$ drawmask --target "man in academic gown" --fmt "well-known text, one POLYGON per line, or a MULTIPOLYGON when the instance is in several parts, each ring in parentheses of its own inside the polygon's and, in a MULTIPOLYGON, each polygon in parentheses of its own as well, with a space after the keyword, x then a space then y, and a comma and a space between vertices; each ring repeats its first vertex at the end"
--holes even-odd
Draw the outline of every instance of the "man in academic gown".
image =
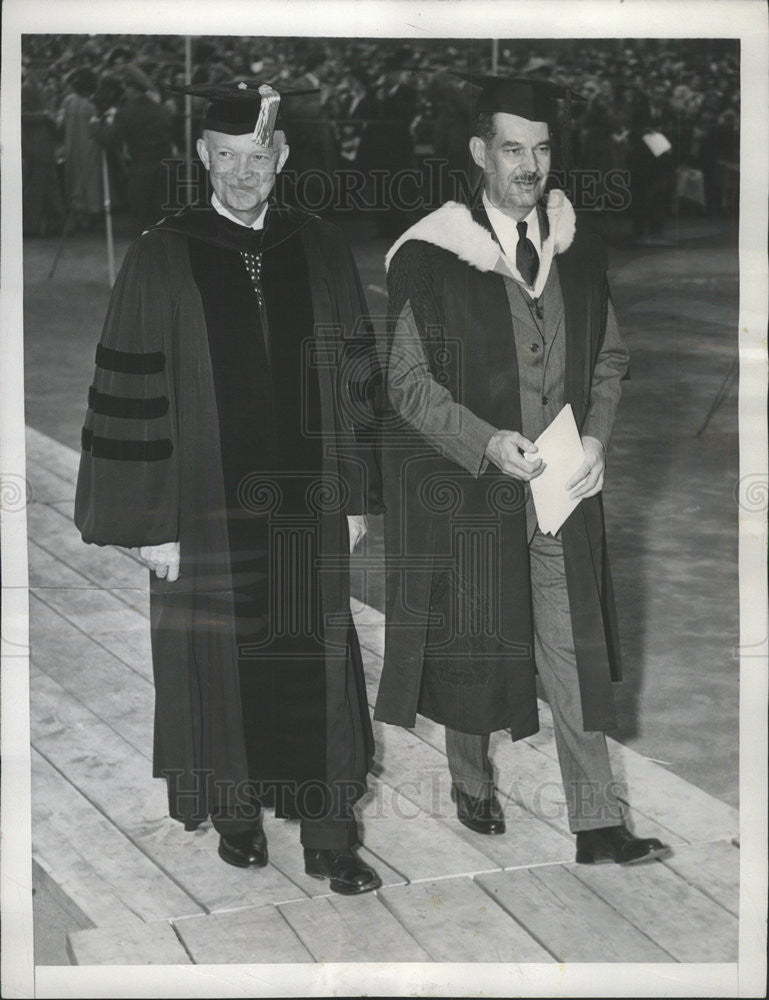
POLYGON ((212 182, 211 204, 191 207, 154 225, 130 247, 114 290, 99 345, 83 435, 75 519, 85 542, 133 547, 155 572, 151 579, 151 626, 156 703, 153 774, 167 780, 170 814, 191 830, 209 817, 220 834, 219 855, 234 866, 256 867, 268 864, 261 806, 274 803, 276 816, 300 818, 306 873, 330 880, 331 890, 349 895, 378 888, 380 878, 353 850, 358 840, 352 805, 363 795, 374 748, 359 647, 349 608, 349 553, 366 531, 365 513, 379 510, 376 463, 359 435, 360 387, 368 377, 355 334, 365 313, 364 297, 350 251, 336 228, 305 212, 282 208, 269 201, 274 182, 289 153, 284 134, 274 129, 280 96, 270 88, 239 84, 190 88, 209 100, 197 149, 212 182))
POLYGON ((490 732, 505 728, 515 741, 538 731, 535 671, 539 676, 551 707, 571 830, 577 835, 577 862, 629 862, 656 856, 664 849, 658 840, 636 838, 625 828, 603 733, 616 724, 611 684, 619 675, 619 652, 601 497, 608 444, 628 363, 609 296, 602 250, 559 189, 540 202, 551 167, 550 129, 563 88, 529 80, 484 78, 469 147, 483 174, 482 204, 476 209, 449 202, 408 230, 388 253, 389 326, 387 382, 390 408, 384 466, 387 554, 386 646, 375 719, 413 727, 417 712, 444 725, 452 791, 461 823, 480 834, 503 834, 505 826, 488 755, 490 732), (567 485, 578 506, 555 535, 541 532, 528 483, 544 471, 534 442, 566 404, 571 404, 586 457, 567 485))

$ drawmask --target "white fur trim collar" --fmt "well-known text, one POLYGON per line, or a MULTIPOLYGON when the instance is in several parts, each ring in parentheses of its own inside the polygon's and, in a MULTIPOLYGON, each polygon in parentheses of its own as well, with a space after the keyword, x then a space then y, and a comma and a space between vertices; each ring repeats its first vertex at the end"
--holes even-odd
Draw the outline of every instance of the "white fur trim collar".
MULTIPOLYGON (((508 259, 487 229, 474 221, 468 206, 454 202, 448 202, 406 231, 391 247, 385 258, 385 268, 388 270, 393 257, 399 248, 409 240, 421 240, 450 251, 459 258, 482 272, 494 270, 523 282, 513 262, 508 259)), ((553 256, 566 250, 572 243, 575 235, 576 221, 573 207, 563 191, 555 188, 549 192, 546 207, 550 233, 542 246, 539 271, 535 284, 531 290, 535 298, 541 294, 549 272, 553 256)))

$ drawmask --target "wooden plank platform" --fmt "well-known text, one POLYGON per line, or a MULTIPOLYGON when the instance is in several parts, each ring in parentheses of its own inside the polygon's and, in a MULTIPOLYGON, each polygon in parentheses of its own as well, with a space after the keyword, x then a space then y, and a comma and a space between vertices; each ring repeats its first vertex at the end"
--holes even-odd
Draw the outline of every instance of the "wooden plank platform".
POLYGON ((34 662, 43 672, 81 703, 92 708, 98 707, 98 717, 116 731, 142 755, 150 758, 153 734, 154 690, 151 679, 137 672, 52 609, 33 592, 30 596, 30 616, 36 622, 34 662))
POLYGON ((429 961, 430 957, 384 904, 380 893, 353 897, 331 896, 306 903, 300 902, 281 904, 279 910, 317 962, 389 962, 395 954, 400 962, 429 961))
MULTIPOLYGON (((69 567, 60 559, 31 541, 29 545, 29 562, 30 584, 33 591, 52 608, 60 611, 69 621, 108 649, 116 649, 122 654, 129 647, 127 633, 135 632, 138 648, 141 652, 141 668, 145 675, 151 678, 151 667, 147 670, 145 654, 149 646, 146 640, 148 613, 131 607, 123 598, 126 589, 105 590, 91 581, 82 573, 69 567)), ((133 560, 126 560, 134 566, 133 560)), ((146 581, 139 586, 146 587, 146 581)), ((134 592, 141 592, 138 586, 134 592)))
MULTIPOLYGON (((95 546, 84 546, 72 521, 70 504, 45 505, 34 503, 29 506, 28 529, 30 538, 48 557, 45 561, 44 578, 48 586, 53 585, 52 570, 56 562, 69 567, 76 565, 80 574, 93 586, 106 589, 144 615, 148 615, 147 569, 137 560, 125 558, 126 550, 95 546)), ((34 586, 32 565, 30 567, 30 583, 34 586)), ((41 563, 38 559, 36 571, 41 563)))
POLYGON ((226 913, 216 913, 203 917, 174 921, 174 929, 190 958, 196 964, 215 964, 234 963, 241 964, 287 962, 293 963, 312 962, 314 958, 275 906, 265 905, 226 913))
POLYGON ((554 958, 561 962, 582 962, 595 961, 598 954, 604 962, 658 962, 673 961, 672 957, 619 912, 581 884, 565 866, 545 866, 534 869, 526 869, 494 875, 480 876, 477 880, 502 907, 535 939, 546 942, 554 958))
POLYGON ((483 875, 476 882, 466 877, 447 879, 385 890, 381 894, 388 907, 436 962, 497 962, 516 963, 553 961, 552 955, 514 920, 509 917, 481 887, 483 875))
POLYGON ((149 924, 132 924, 119 927, 96 928, 72 933, 69 939, 69 952, 73 965, 180 965, 193 964, 190 957, 170 924, 161 922, 149 924))
POLYGON ((717 841, 700 844, 689 845, 673 852, 672 856, 664 860, 664 864, 736 917, 739 915, 739 903, 740 851, 734 844, 724 841, 717 841))
POLYGON ((680 962, 733 962, 737 960, 737 938, 738 922, 735 917, 665 865, 655 863, 623 867, 612 865, 574 866, 574 875, 621 913, 632 914, 633 921, 644 928, 644 933, 680 962))
POLYGON ((169 880, 161 878, 156 865, 121 833, 98 809, 83 800, 75 786, 69 784, 40 754, 32 750, 34 800, 33 817, 36 860, 93 924, 100 927, 115 923, 123 925, 164 919, 170 914, 184 915, 202 912, 200 906, 178 886, 169 880))
POLYGON ((397 740, 391 740, 390 727, 375 722, 374 730, 378 760, 381 756, 381 780, 400 793, 406 799, 420 806, 423 812, 448 822, 454 835, 485 856, 491 863, 488 867, 510 868, 519 866, 571 860, 574 850, 572 838, 564 831, 557 830, 511 800, 504 802, 506 821, 515 833, 514 837, 480 837, 456 822, 456 808, 450 797, 451 781, 444 754, 409 731, 400 731, 397 740))
POLYGON ((499 867, 475 846, 458 837, 448 824, 430 815, 395 789, 384 786, 381 793, 366 801, 360 811, 364 841, 371 851, 384 858, 410 882, 446 875, 488 871, 499 867))
MULTIPOLYGON (((164 785, 151 777, 153 691, 148 622, 147 570, 127 551, 83 546, 71 520, 78 456, 42 435, 30 430, 27 461, 34 495, 30 510, 33 784, 33 852, 37 869, 73 914, 68 951, 72 963, 103 964, 425 961, 442 962, 727 962, 736 960, 739 866, 736 812, 628 748, 608 741, 619 779, 626 782, 630 824, 675 846, 670 858, 630 868, 575 866, 547 705, 541 704, 541 733, 512 745, 505 733, 493 736, 492 752, 509 832, 504 837, 478 837, 459 824, 452 803, 442 727, 422 718, 411 731, 375 724, 376 766, 359 809, 365 845, 360 855, 380 872, 384 886, 375 893, 353 898, 331 894, 327 883, 305 876, 297 823, 265 816, 271 862, 261 870, 242 871, 223 864, 217 856, 218 837, 209 822, 191 834, 168 818, 164 785)), ((384 640, 382 613, 355 600, 351 603, 363 650, 369 701, 376 697, 384 640)))
MULTIPOLYGON (((245 891, 253 904, 256 895, 262 901, 286 900, 306 896, 304 892, 272 865, 260 870, 243 872, 222 863, 216 853, 218 837, 212 827, 202 827, 191 834, 167 816, 167 802, 162 782, 152 780, 150 763, 93 713, 46 676, 32 670, 32 724, 37 736, 33 738, 34 747, 80 789, 85 798, 106 815, 125 835, 154 861, 162 875, 184 888, 200 908, 210 911, 243 905, 245 891), (129 792, 138 789, 136 798, 129 792)), ((185 915, 171 912, 169 916, 185 915)))

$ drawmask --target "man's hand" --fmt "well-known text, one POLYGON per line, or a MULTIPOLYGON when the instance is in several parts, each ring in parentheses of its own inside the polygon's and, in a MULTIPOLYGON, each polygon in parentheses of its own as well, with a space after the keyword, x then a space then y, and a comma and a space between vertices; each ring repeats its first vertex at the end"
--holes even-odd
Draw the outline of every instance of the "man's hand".
POLYGON ((541 458, 536 457, 537 448, 535 444, 516 431, 499 430, 490 438, 485 450, 485 456, 503 472, 510 476, 526 482, 530 481, 540 475, 545 468, 541 458), (521 450, 533 456, 530 461, 522 455, 521 450))
POLYGON ((575 474, 566 484, 566 489, 570 491, 569 495, 570 499, 583 499, 594 495, 601 491, 604 482, 605 460, 605 452, 603 444, 596 438, 586 436, 582 438, 582 443, 585 454, 585 460, 575 474))
POLYGON ((138 548, 138 555, 149 568, 155 571, 156 577, 173 582, 179 578, 180 558, 180 542, 168 542, 157 545, 138 548))
POLYGON ((364 515, 347 515, 350 547, 351 554, 359 543, 367 533, 367 517, 364 515))

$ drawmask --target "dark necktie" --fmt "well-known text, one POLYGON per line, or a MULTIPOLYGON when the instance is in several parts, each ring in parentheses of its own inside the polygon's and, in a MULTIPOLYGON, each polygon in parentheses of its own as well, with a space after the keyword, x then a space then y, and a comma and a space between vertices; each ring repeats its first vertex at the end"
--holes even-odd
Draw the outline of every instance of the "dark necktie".
POLYGON ((532 242, 527 237, 527 222, 517 222, 517 229, 519 236, 516 251, 516 266, 519 272, 529 286, 533 286, 539 269, 539 256, 532 242))
POLYGON ((263 306, 263 298, 261 278, 261 270, 262 266, 261 253, 256 252, 249 250, 242 250, 241 254, 256 294, 260 308, 263 306))

